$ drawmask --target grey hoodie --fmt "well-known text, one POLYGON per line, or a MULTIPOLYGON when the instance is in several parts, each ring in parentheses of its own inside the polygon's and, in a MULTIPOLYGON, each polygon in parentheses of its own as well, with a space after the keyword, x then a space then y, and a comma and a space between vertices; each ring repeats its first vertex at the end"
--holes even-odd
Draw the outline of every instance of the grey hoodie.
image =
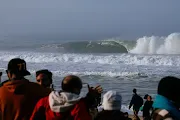
POLYGON ((80 96, 72 93, 66 92, 58 92, 52 91, 49 96, 49 103, 50 107, 53 112, 65 112, 71 109, 81 98, 82 97, 78 97, 80 96))

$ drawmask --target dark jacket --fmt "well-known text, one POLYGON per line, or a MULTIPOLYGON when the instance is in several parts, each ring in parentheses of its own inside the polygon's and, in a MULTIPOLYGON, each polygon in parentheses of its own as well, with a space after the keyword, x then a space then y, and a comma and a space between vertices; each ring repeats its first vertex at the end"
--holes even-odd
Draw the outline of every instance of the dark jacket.
POLYGON ((94 119, 97 120, 126 120, 126 118, 125 118, 123 113, 119 110, 110 110, 112 111, 108 110, 104 110, 99 113, 98 114, 96 118, 94 119))
POLYGON ((24 79, 24 80, 6 81, 0 89, 0 118, 3 120, 25 120, 29 119, 32 113, 34 107, 39 99, 46 96, 50 93, 50 89, 46 89, 35 83, 29 82, 29 81, 24 79))
POLYGON ((138 94, 134 94, 132 98, 130 103, 129 108, 131 108, 131 106, 135 107, 136 108, 140 108, 143 104, 143 100, 138 94))
POLYGON ((64 92, 53 92, 55 91, 51 92, 49 96, 41 99, 36 105, 36 106, 30 119, 31 120, 90 120, 92 119, 88 111, 88 109, 85 103, 84 99, 81 98, 77 95, 72 93, 64 92))
POLYGON ((152 108, 153 101, 146 101, 143 107, 143 117, 150 117, 150 110, 152 110, 153 106, 152 108))

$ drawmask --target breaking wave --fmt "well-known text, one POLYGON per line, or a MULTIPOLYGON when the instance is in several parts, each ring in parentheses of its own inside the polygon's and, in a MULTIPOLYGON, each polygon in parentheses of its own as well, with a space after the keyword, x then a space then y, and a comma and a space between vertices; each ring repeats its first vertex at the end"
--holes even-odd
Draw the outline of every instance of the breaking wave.
POLYGON ((78 41, 74 42, 70 42, 59 44, 49 45, 45 45, 40 48, 47 51, 47 49, 54 49, 58 52, 73 53, 128 53, 128 49, 122 44, 116 41, 78 41))
POLYGON ((13 58, 18 57, 19 57, 26 60, 27 62, 34 63, 50 63, 59 64, 66 63, 70 64, 71 63, 93 64, 97 65, 95 64, 120 65, 124 65, 122 64, 131 65, 139 65, 158 66, 180 66, 180 56, 176 55, 146 55, 126 54, 95 54, 76 54, 58 53, 54 53, 28 52, 5 52, 1 51, 0 54, 0 61, 6 61, 6 62, 13 58))
POLYGON ((172 33, 166 37, 152 36, 151 37, 145 36, 141 38, 137 39, 137 41, 128 41, 117 39, 111 39, 96 41, 84 41, 68 42, 60 44, 46 45, 41 46, 41 48, 44 52, 45 51, 52 49, 58 51, 56 52, 75 53, 124 53, 143 54, 180 54, 180 46, 179 48, 180 42, 180 33, 172 33))
POLYGON ((138 39, 135 47, 131 50, 130 49, 130 53, 141 54, 180 54, 180 33, 173 33, 168 36, 166 37, 151 36, 153 37, 145 37, 147 36, 138 39))

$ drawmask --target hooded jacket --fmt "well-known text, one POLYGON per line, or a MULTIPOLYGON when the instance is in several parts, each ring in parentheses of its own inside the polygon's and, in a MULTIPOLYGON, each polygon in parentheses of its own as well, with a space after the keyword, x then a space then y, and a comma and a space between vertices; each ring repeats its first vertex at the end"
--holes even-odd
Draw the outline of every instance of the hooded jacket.
POLYGON ((43 88, 43 87, 35 83, 29 82, 28 80, 24 79, 25 80, 21 80, 9 81, 5 82, 1 88, 0 86, 0 119, 5 120, 25 120, 29 119, 32 113, 34 107, 40 98, 44 97, 49 95, 50 91, 50 89, 43 88))
POLYGON ((51 92, 49 96, 41 99, 37 104, 30 119, 31 120, 71 120, 91 120, 91 117, 89 113, 86 105, 84 99, 79 97, 79 95, 67 92, 53 92, 55 91, 51 92))

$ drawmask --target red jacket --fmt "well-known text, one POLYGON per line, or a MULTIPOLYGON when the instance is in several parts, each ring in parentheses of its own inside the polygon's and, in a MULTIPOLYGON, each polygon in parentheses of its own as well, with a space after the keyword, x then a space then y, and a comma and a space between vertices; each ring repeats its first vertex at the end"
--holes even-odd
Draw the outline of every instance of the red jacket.
MULTIPOLYGON (((32 115, 30 119, 31 120, 65 120, 71 118, 73 120, 92 120, 92 119, 85 104, 84 99, 80 99, 75 103, 75 100, 69 100, 70 102, 67 102, 65 99, 65 102, 62 102, 64 100, 61 98, 57 98, 60 99, 51 104, 51 94, 53 94, 56 92, 52 92, 50 95, 50 96, 40 99, 38 103, 37 103, 32 115), (57 101, 59 101, 63 103, 57 103, 57 101), (73 106, 70 105, 74 104, 73 106), (61 112, 56 112, 59 111, 61 112), (65 104, 66 102, 66 106, 65 104), (73 101, 73 104, 72 102, 73 101), (53 104, 55 105, 52 105, 53 104)), ((69 99, 72 99, 72 95, 71 98, 69 99)))
POLYGON ((37 102, 42 98, 49 95, 50 91, 51 93, 50 89, 47 89, 35 83, 30 82, 27 80, 16 80, 14 81, 6 81, 8 82, 4 83, 2 87, 0 87, 0 119, 5 120, 27 120, 30 118, 34 108, 37 102))

